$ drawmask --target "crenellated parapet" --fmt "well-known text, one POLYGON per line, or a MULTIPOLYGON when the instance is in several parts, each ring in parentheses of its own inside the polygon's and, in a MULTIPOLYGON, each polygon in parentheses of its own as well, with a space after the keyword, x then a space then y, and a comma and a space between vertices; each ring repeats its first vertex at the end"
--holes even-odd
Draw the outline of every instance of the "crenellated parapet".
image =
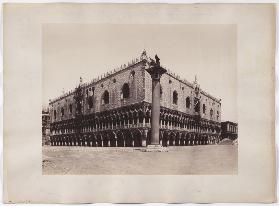
MULTIPOLYGON (((98 83, 106 79, 116 75, 122 72, 123 71, 128 69, 142 62, 144 62, 149 61, 145 50, 144 50, 141 55, 140 57, 133 59, 129 61, 125 64, 123 64, 105 73, 104 73, 97 77, 92 79, 88 82, 83 83, 79 86, 83 87, 86 87, 97 84, 98 83)), ((75 90, 70 90, 72 91, 69 91, 56 98, 50 100, 50 104, 60 100, 73 94, 75 90)))
MULTIPOLYGON (((129 61, 125 64, 123 64, 97 77, 92 79, 88 82, 85 82, 80 85, 83 87, 88 87, 96 84, 108 78, 111 78, 125 70, 129 69, 134 66, 140 63, 145 63, 150 61, 150 57, 147 54, 145 50, 144 50, 138 58, 135 58, 129 61)), ((177 74, 166 68, 166 74, 180 82, 192 88, 194 88, 194 84, 190 82, 186 79, 185 78, 181 78, 180 75, 177 74)), ((50 104, 54 103, 73 94, 75 90, 71 90, 67 92, 65 92, 60 96, 49 101, 50 104)), ((202 93, 215 101, 220 102, 221 102, 221 99, 218 99, 214 97, 208 93, 203 90, 201 90, 202 93)))

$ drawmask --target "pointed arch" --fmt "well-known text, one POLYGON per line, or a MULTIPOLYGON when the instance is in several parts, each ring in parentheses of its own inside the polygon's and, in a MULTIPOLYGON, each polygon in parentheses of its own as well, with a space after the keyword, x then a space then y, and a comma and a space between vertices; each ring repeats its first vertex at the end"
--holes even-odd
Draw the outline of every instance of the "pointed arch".
POLYGON ((173 93, 173 104, 177 105, 178 101, 178 94, 176 90, 174 90, 173 93))
POLYGON ((203 114, 207 113, 206 112, 206 107, 204 103, 203 105, 203 114))
POLYGON ((105 90, 102 97, 102 104, 109 104, 109 92, 106 90, 105 90))
POLYGON ((186 108, 189 109, 191 105, 190 97, 188 96, 186 99, 186 108))
POLYGON ((122 96, 125 100, 125 98, 129 98, 130 96, 130 88, 128 83, 124 83, 122 87, 122 96))

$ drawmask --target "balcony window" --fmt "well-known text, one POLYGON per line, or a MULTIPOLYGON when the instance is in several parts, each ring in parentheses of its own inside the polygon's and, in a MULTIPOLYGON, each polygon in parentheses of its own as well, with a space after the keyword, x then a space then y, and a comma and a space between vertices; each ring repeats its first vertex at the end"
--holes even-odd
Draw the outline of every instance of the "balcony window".
POLYGON ((93 97, 91 95, 88 99, 88 107, 89 109, 93 108, 93 97))
POLYGON ((130 96, 130 89, 128 84, 126 83, 125 83, 122 88, 122 94, 123 98, 129 98, 130 96))
POLYGON ((213 110, 211 108, 210 112, 210 116, 212 119, 213 115, 213 110))
POLYGON ((64 108, 62 106, 61 111, 61 115, 63 118, 64 114, 64 108))
POLYGON ((109 104, 109 92, 107 90, 103 93, 102 100, 102 104, 109 104))
POLYGON ((187 97, 186 100, 186 108, 189 109, 191 104, 190 99, 190 97, 187 97))
POLYGON ((178 99, 178 95, 177 91, 174 91, 173 94, 173 104, 177 105, 178 99))
POLYGON ((194 104, 194 108, 195 112, 200 112, 200 102, 198 98, 195 98, 194 104))

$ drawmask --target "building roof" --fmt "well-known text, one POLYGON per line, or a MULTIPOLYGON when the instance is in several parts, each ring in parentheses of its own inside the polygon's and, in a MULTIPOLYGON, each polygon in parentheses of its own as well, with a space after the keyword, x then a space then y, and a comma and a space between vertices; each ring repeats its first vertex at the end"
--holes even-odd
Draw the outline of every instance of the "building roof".
POLYGON ((239 124, 231 121, 222 121, 221 124, 230 124, 237 125, 239 124))
MULTIPOLYGON (((96 84, 108 78, 110 78, 115 75, 116 75, 122 71, 127 70, 139 63, 146 61, 150 61, 150 57, 148 57, 145 50, 144 50, 139 58, 136 58, 128 62, 126 66, 126 64, 124 64, 116 68, 111 71, 107 72, 96 78, 94 78, 90 81, 85 83, 82 82, 82 78, 80 76, 80 86, 85 87, 96 84)), ((168 69, 165 70, 167 70, 166 74, 186 85, 190 87, 194 88, 194 84, 185 79, 183 79, 178 75, 172 72, 168 69)), ((69 92, 64 93, 60 96, 49 101, 50 104, 54 103, 64 98, 73 94, 74 92, 74 90, 70 90, 69 92)), ((214 97, 206 92, 200 89, 201 93, 217 102, 221 103, 221 99, 218 99, 214 97)))

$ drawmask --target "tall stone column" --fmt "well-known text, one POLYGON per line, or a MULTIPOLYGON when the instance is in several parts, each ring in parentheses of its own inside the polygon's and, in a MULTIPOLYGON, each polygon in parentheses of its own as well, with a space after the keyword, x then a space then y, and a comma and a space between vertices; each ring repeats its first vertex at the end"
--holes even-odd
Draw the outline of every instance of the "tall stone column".
POLYGON ((152 107, 151 126, 151 145, 159 145, 159 138, 160 120, 160 81, 157 80, 153 80, 152 83, 152 107))
POLYGON ((162 151, 163 149, 159 141, 160 120, 160 78, 166 71, 167 70, 160 66, 160 60, 157 55, 155 56, 156 62, 152 59, 151 58, 149 63, 148 61, 149 68, 145 70, 151 75, 152 81, 152 107, 151 126, 151 144, 147 146, 147 151, 162 151))

